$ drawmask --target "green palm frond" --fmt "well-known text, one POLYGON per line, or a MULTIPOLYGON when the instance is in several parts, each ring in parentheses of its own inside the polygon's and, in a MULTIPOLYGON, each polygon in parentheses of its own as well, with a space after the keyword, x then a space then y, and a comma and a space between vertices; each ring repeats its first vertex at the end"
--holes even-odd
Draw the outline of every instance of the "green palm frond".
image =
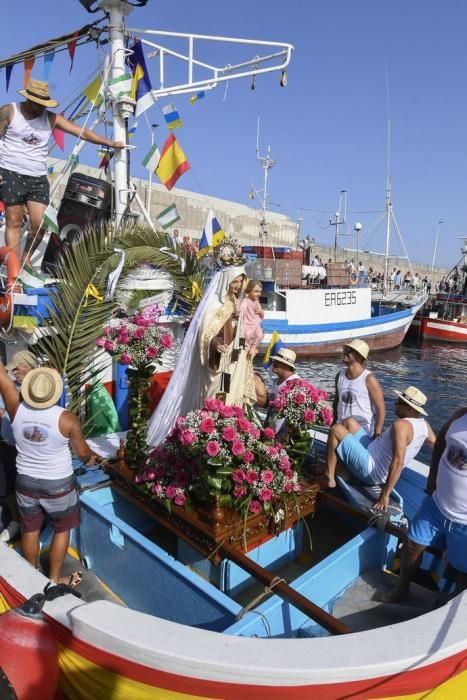
POLYGON ((204 275, 197 262, 178 248, 174 251, 168 234, 159 232, 154 233, 151 229, 133 225, 121 229, 117 237, 110 225, 95 229, 76 243, 73 248, 60 262, 57 271, 58 284, 50 299, 49 314, 42 327, 42 333, 37 345, 38 352, 47 357, 67 379, 71 410, 78 410, 84 399, 82 388, 98 374, 103 364, 96 357, 96 340, 111 317, 119 308, 114 301, 105 301, 108 275, 115 269, 121 259, 117 249, 125 250, 123 274, 142 264, 151 264, 169 273, 174 284, 174 295, 177 300, 182 301, 187 313, 192 313, 199 300, 193 290, 203 287, 204 275), (175 258, 160 249, 175 253, 175 258), (185 264, 183 273, 181 262, 182 258, 185 264))

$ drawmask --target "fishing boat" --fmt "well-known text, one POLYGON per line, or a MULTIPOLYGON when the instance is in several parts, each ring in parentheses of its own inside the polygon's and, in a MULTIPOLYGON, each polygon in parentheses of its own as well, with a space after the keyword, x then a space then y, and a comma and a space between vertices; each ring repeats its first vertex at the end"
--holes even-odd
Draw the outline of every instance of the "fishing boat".
POLYGON ((448 274, 445 279, 445 283, 451 291, 441 291, 433 298, 429 299, 420 313, 416 314, 411 327, 411 335, 420 339, 427 339, 445 342, 467 344, 467 290, 466 286, 467 274, 467 239, 464 239, 461 259, 448 274))

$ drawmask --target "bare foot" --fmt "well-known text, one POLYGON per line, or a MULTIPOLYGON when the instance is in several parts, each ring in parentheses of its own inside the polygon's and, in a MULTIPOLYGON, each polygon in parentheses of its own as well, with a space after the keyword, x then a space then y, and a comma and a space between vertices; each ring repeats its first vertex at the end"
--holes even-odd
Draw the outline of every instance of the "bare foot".
POLYGON ((63 584, 73 588, 77 586, 82 582, 83 574, 80 570, 67 576, 62 576, 55 580, 51 579, 51 583, 56 585, 59 584, 63 584))
POLYGON ((330 477, 325 471, 324 473, 320 475, 317 479, 319 483, 322 488, 336 488, 336 484, 335 479, 330 477))

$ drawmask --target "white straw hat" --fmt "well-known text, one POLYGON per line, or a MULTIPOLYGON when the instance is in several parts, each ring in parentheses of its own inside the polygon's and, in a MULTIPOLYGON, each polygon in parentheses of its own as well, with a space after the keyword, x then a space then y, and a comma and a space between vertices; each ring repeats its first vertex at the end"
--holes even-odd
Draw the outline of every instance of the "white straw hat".
POLYGON ((428 416, 427 412, 423 408, 427 401, 426 395, 415 387, 409 386, 402 392, 395 390, 395 394, 404 402, 415 410, 423 415, 428 416))
POLYGON ((30 406, 34 408, 45 409, 55 405, 61 397, 63 389, 63 381, 58 371, 48 367, 41 367, 32 370, 27 374, 23 381, 21 388, 21 394, 25 402, 30 406))
POLYGON ((348 347, 354 350, 366 360, 368 357, 369 352, 369 348, 368 344, 364 341, 360 339, 355 339, 351 341, 344 344, 344 348, 348 347))
POLYGON ((284 364, 294 369, 295 369, 296 353, 292 350, 288 348, 283 347, 278 349, 275 355, 270 356, 269 360, 274 360, 284 364))

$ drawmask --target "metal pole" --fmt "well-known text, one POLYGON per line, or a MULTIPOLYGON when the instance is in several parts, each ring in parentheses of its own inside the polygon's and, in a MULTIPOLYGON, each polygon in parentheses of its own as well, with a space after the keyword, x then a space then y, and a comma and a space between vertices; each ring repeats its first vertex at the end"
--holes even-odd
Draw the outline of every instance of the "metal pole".
POLYGON ((437 228, 435 237, 435 241, 433 255, 431 271, 431 277, 432 277, 431 281, 433 284, 434 269, 438 243, 439 234, 440 226, 443 222, 441 219, 437 224, 437 228))

